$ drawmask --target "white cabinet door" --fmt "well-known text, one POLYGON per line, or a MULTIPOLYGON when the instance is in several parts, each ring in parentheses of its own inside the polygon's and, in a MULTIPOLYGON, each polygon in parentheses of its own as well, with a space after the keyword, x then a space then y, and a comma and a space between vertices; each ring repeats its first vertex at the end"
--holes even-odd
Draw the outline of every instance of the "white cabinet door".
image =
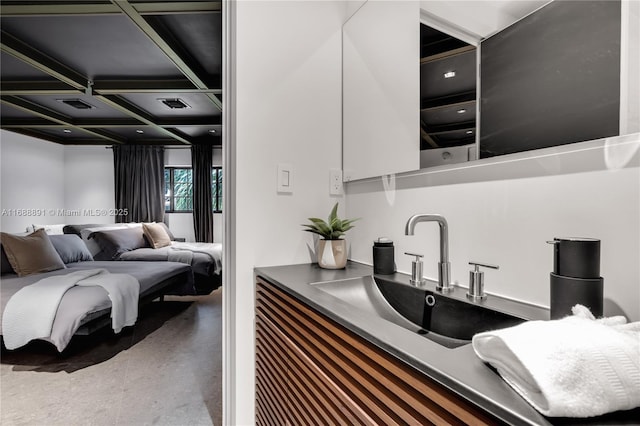
POLYGON ((415 170, 419 169, 420 136, 419 111, 420 107, 419 72, 420 9, 419 2, 398 0, 391 1, 369 0, 345 24, 343 28, 343 160, 344 180, 347 181, 415 170))

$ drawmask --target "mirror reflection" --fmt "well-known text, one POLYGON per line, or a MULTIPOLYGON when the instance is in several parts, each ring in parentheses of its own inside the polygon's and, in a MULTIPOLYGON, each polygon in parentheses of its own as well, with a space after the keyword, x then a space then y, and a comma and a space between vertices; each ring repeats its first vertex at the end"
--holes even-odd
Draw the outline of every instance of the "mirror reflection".
POLYGON ((457 163, 476 159, 476 47, 454 37, 421 23, 420 28, 420 162, 421 168, 444 164, 457 163))

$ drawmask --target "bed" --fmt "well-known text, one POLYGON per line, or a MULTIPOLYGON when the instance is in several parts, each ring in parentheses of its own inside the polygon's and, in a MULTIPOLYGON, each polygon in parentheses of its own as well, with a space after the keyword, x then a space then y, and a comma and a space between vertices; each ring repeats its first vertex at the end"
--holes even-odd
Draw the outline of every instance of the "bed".
POLYGON ((178 241, 164 223, 147 224, 137 223, 127 224, 108 224, 98 225, 92 224, 68 225, 63 228, 63 233, 79 235, 89 249, 95 260, 122 261, 172 261, 184 263, 190 265, 193 271, 196 294, 208 294, 221 286, 222 256, 222 245, 218 243, 189 243, 182 241, 178 241))
MULTIPOLYGON (((16 256, 16 252, 9 253, 6 234, 2 233, 2 281, 0 298, 2 313, 0 317, 0 330, 7 305, 16 293, 27 286, 35 284, 46 278, 66 275, 74 272, 103 269, 112 274, 127 274, 139 282, 138 305, 143 304, 166 294, 191 295, 195 293, 193 282, 193 273, 189 265, 176 262, 133 262, 93 261, 84 244, 78 237, 72 235, 48 236, 43 232, 35 236, 41 244, 47 245, 49 251, 53 247, 58 257, 55 265, 45 267, 48 271, 32 273, 24 270, 25 258, 29 257, 22 254, 17 260, 23 263, 17 273, 13 264, 7 258, 16 256)), ((111 324, 111 309, 112 303, 107 293, 101 286, 73 286, 66 291, 60 300, 50 334, 46 340, 54 344, 59 351, 63 351, 73 335, 86 335, 111 324)), ((38 253, 40 258, 44 258, 53 253, 42 254, 39 249, 30 248, 30 253, 38 253)))

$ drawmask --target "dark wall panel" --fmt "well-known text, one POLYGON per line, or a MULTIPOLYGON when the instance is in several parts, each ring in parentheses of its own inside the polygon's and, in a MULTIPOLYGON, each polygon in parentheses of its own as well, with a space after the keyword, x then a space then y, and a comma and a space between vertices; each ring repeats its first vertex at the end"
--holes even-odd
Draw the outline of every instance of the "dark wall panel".
POLYGON ((481 43, 481 89, 480 144, 481 158, 619 135, 621 1, 555 1, 481 43))

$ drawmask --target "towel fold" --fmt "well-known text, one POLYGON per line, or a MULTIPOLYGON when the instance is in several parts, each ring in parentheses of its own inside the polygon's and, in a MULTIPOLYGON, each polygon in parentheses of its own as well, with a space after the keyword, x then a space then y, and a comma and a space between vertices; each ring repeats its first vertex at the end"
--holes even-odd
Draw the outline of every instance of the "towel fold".
POLYGON ((611 317, 596 320, 588 309, 580 304, 572 308, 573 315, 554 321, 530 321, 508 328, 480 333, 473 337, 472 344, 477 356, 497 369, 502 378, 542 414, 551 417, 591 417, 619 410, 626 410, 640 406, 640 322, 628 323, 624 317, 611 317))

